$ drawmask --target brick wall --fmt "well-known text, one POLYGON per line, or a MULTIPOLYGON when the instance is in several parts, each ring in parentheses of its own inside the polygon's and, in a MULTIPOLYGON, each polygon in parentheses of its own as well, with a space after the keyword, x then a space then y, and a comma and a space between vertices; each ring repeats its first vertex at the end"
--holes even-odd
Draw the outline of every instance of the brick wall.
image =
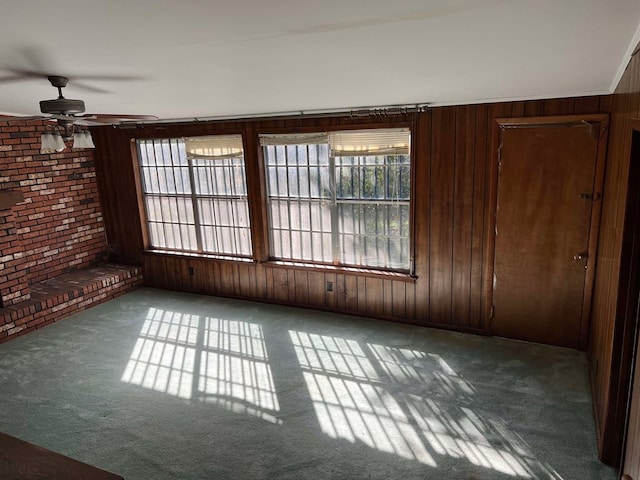
POLYGON ((0 190, 21 191, 25 200, 11 207, 0 210, 0 344, 43 327, 84 309, 128 292, 143 284, 141 268, 106 264, 107 246, 95 175, 92 150, 73 150, 69 144, 63 153, 40 155, 40 135, 45 129, 46 122, 40 121, 0 123, 0 190))
POLYGON ((14 217, 10 209, 0 210, 0 307, 4 307, 17 304, 30 298, 29 282, 23 271, 23 266, 25 262, 24 255, 24 251, 21 238, 16 232, 14 217))
MULTIPOLYGON (((11 259, 20 265, 14 265, 31 284, 105 261, 107 248, 93 164, 93 150, 71 150, 70 145, 61 153, 43 155, 39 153, 41 135, 47 122, 39 121, 0 124, 0 189, 21 190, 26 199, 11 209, 11 229, 4 229, 5 235, 8 230, 12 242, 20 241, 22 252, 12 252, 20 257, 11 259)), ((7 280, 0 276, 0 289, 7 280)), ((6 209, 2 214, 8 218, 6 209)), ((0 237, 4 234, 0 226, 0 237)), ((0 257, 7 259, 7 254, 0 257)))
POLYGON ((0 309, 0 344, 44 327, 77 312, 104 302, 135 289, 142 285, 143 281, 141 268, 106 264, 71 273, 40 283, 31 286, 31 298, 16 305, 0 309))

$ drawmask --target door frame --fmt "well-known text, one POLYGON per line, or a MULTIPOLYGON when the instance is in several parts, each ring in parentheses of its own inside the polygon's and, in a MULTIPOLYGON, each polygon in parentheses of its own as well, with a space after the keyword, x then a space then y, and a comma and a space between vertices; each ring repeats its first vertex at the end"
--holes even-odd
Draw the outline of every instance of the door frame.
POLYGON ((599 194, 600 198, 593 201, 589 231, 587 268, 585 278, 579 342, 580 349, 586 350, 588 343, 588 339, 597 250, 602 204, 601 200, 603 191, 609 121, 609 114, 589 114, 584 115, 549 116, 533 117, 499 118, 494 119, 491 138, 491 154, 490 169, 488 177, 489 186, 485 234, 485 255, 483 295, 486 300, 484 314, 486 330, 493 335, 492 317, 493 313, 493 301, 495 261, 495 232, 497 216, 497 207, 501 137, 503 131, 509 128, 520 128, 581 123, 579 122, 597 123, 599 131, 593 191, 594 195, 599 194))
MULTIPOLYGON (((624 470, 633 388, 634 382, 640 381, 640 373, 635 368, 639 350, 640 313, 639 309, 640 283, 640 193, 637 189, 627 188, 624 223, 622 234, 622 245, 616 307, 616 315, 613 334, 613 343, 612 373, 611 383, 614 388, 615 395, 608 408, 609 421, 614 437, 619 439, 620 457, 620 468, 624 470)), ((640 119, 636 119, 631 122, 629 133, 631 146, 629 153, 630 157, 627 184, 636 186, 640 180, 640 119)), ((614 460, 613 455, 617 445, 611 445, 604 454, 608 460, 614 460)))

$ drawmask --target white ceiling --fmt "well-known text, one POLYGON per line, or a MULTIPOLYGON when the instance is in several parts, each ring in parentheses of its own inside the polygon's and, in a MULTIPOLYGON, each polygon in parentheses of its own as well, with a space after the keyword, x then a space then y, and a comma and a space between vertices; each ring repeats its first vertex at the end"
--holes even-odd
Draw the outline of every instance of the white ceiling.
MULTIPOLYGON (((278 112, 337 109, 398 104, 459 104, 501 100, 545 98, 611 93, 639 36, 640 0, 218 0, 111 0, 107 1, 65 0, 3 0, 0 12, 0 79, 11 76, 7 68, 35 70, 72 77, 65 96, 84 99, 89 113, 154 114, 164 119, 244 115, 278 112), (73 88, 73 79, 83 75, 131 75, 140 79, 124 81, 91 80, 86 82, 113 93, 101 94, 73 88)), ((38 100, 55 97, 55 91, 44 78, 0 83, 0 111, 22 114, 39 114, 38 100)))

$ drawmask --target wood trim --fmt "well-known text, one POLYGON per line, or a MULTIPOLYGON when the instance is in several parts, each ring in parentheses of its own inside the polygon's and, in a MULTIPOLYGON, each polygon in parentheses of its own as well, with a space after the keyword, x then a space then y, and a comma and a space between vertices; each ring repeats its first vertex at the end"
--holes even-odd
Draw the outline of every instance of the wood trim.
POLYGON ((588 122, 608 122, 608 114, 586 114, 584 115, 561 115, 539 116, 526 117, 508 118, 496 118, 494 121, 505 128, 514 127, 529 127, 537 125, 588 122))
POLYGON ((501 134, 502 130, 501 123, 502 119, 494 119, 493 126, 491 133, 491 152, 488 183, 487 224, 485 231, 485 244, 484 285, 483 291, 485 299, 484 310, 485 326, 489 332, 492 332, 493 293, 495 257, 495 244, 496 214, 498 190, 498 170, 500 161, 501 149, 501 134))
POLYGON ((244 160, 247 183, 247 188, 251 238, 253 253, 253 257, 255 261, 263 261, 267 259, 268 245, 268 236, 266 236, 264 226, 266 223, 267 212, 262 201, 266 194, 265 189, 261 150, 257 141, 257 136, 251 127, 243 132, 242 136, 244 152, 244 160))
POLYGON ((0 210, 10 209, 10 208, 23 201, 24 201, 24 197, 23 193, 19 191, 7 190, 0 190, 0 210))
POLYGON ((75 480, 87 479, 100 480, 124 480, 121 476, 61 454, 0 432, 0 449, 2 453, 0 457, 0 470, 4 478, 15 479, 21 478, 32 479, 39 478, 75 480))
POLYGON ((600 119, 595 118, 590 122, 598 122, 599 128, 597 140, 598 140, 598 148, 596 162, 596 168, 594 178, 594 186, 592 191, 594 195, 599 195, 601 199, 593 201, 590 224, 588 247, 588 258, 587 262, 588 268, 585 277, 585 289, 583 299, 583 305, 580 340, 580 348, 584 350, 587 348, 588 344, 593 294, 595 283, 595 271, 598 248, 598 243, 600 231, 600 223, 602 207, 602 194, 604 186, 604 178, 608 144, 609 122, 609 115, 600 115, 600 119))
MULTIPOLYGON (((617 464, 624 452, 623 440, 627 426, 629 407, 629 398, 632 382, 633 363, 637 350, 638 320, 637 311, 640 282, 638 278, 640 271, 640 193, 636 187, 640 182, 640 137, 637 142, 633 142, 629 154, 631 158, 629 165, 627 199, 625 203, 624 224, 622 235, 622 247, 618 287, 612 349, 610 395, 605 424, 600 426, 602 436, 608 439, 601 446, 600 458, 607 463, 617 464)), ((632 120, 627 132, 628 136, 640 135, 640 120, 632 120)))
POLYGON ((256 166, 258 171, 260 186, 259 197, 254 199, 254 203, 255 207, 261 210, 260 221, 256 223, 254 229, 259 231, 260 236, 262 240, 262 250, 256 258, 259 261, 265 261, 269 260, 271 248, 271 242, 269 232, 268 196, 266 184, 266 177, 264 153, 259 143, 258 137, 258 133, 255 129, 251 128, 250 133, 254 139, 254 147, 256 158, 256 166))
POLYGON ((416 271, 416 257, 415 253, 416 235, 416 190, 417 186, 416 163, 416 153, 419 149, 424 150, 423 136, 416 135, 418 123, 418 117, 414 115, 412 123, 410 127, 410 150, 411 157, 410 170, 410 195, 409 218, 409 256, 411 264, 409 270, 410 275, 414 276, 416 271))
POLYGON ((193 253, 181 251, 176 251, 156 249, 147 249, 142 252, 143 255, 147 255, 164 256, 174 258, 179 258, 192 259, 195 261, 204 259, 205 260, 209 260, 221 262, 243 263, 248 264, 256 264, 257 262, 253 259, 249 257, 237 257, 220 255, 199 253, 195 252, 193 253))
POLYGON ((342 274, 348 274, 372 278, 378 278, 388 280, 408 282, 415 283, 418 278, 407 273, 387 271, 381 271, 355 267, 336 266, 317 264, 312 264, 301 262, 296 262, 278 261, 274 260, 261 263, 266 268, 279 268, 309 271, 314 271, 333 274, 337 273, 342 274))
MULTIPOLYGON (((505 128, 534 127, 540 125, 554 125, 584 122, 593 123, 598 123, 596 170, 594 178, 594 193, 602 192, 604 180, 607 146, 608 124, 609 118, 608 114, 586 114, 588 115, 544 116, 509 118, 494 118, 491 143, 492 147, 489 184, 489 199, 487 207, 488 216, 485 241, 486 249, 485 277, 486 281, 484 292, 486 302, 484 314, 487 321, 487 328, 489 332, 493 332, 491 317, 493 306, 493 279, 495 267, 495 240, 496 217, 502 132, 505 128)), ((582 311, 579 343, 581 349, 586 349, 588 343, 589 327, 594 280, 601 207, 601 201, 596 201, 592 208, 589 233, 588 248, 588 258, 593 260, 589 264, 585 277, 585 288, 583 294, 583 307, 582 311)))
POLYGON ((130 147, 134 181, 135 185, 138 207, 138 213, 142 234, 143 248, 148 249, 151 245, 149 232, 149 228, 143 192, 141 176, 141 167, 138 154, 137 144, 135 139, 130 139, 130 147))

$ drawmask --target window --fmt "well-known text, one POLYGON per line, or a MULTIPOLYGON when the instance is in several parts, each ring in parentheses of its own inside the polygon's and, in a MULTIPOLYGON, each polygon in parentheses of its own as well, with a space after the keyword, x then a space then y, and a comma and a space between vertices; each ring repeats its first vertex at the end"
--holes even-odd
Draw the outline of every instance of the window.
POLYGON ((260 135, 266 165, 272 257, 280 259, 403 271, 410 271, 411 266, 409 237, 410 225, 410 133, 408 129, 369 130, 290 135, 260 135))
POLYGON ((151 248, 174 251, 216 254, 246 257, 252 254, 245 169, 241 135, 167 139, 138 140, 138 148, 141 167, 142 186, 147 216, 151 248))

